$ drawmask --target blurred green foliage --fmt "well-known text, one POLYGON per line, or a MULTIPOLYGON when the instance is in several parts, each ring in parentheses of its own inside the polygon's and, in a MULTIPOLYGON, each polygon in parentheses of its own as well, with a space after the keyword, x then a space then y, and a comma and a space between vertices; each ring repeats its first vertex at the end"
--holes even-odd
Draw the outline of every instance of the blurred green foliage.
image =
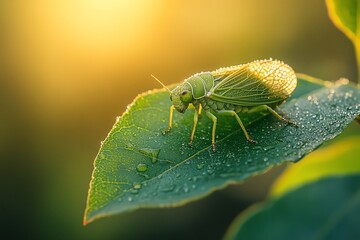
POLYGON ((329 16, 333 22, 339 29, 341 31, 352 41, 354 45, 357 58, 358 78, 358 83, 360 86, 360 38, 359 34, 360 26, 360 16, 358 12, 360 9, 360 0, 326 0, 329 16))
POLYGON ((358 227, 360 210, 360 173, 347 175, 328 177, 302 186, 281 196, 272 199, 261 205, 257 206, 245 211, 246 215, 239 216, 235 223, 231 226, 230 230, 227 234, 226 239, 290 239, 358 239, 360 236, 360 232, 358 227))
POLYGON ((326 0, 327 5, 330 18, 337 27, 351 40, 356 43, 357 34, 358 30, 357 24, 358 14, 358 0, 326 0))
POLYGON ((227 233, 227 239, 240 239, 244 238, 263 239, 267 237, 279 239, 307 239, 311 238, 322 239, 332 238, 337 239, 357 239, 360 233, 357 227, 360 208, 359 182, 360 164, 358 157, 360 153, 359 145, 360 137, 346 133, 343 139, 338 139, 331 144, 305 157, 301 162, 291 165, 277 178, 267 199, 264 203, 256 205, 240 214, 232 224, 227 233), (259 225, 268 226, 261 231, 254 231, 259 225), (267 221, 268 224, 261 223, 267 221))
POLYGON ((286 192, 305 184, 315 181, 325 177, 332 176, 352 174, 360 172, 360 161, 356 159, 360 154, 360 150, 359 146, 360 140, 360 136, 351 136, 325 147, 307 156, 299 163, 288 167, 284 173, 276 180, 271 192, 271 196, 277 196, 282 195, 286 192))

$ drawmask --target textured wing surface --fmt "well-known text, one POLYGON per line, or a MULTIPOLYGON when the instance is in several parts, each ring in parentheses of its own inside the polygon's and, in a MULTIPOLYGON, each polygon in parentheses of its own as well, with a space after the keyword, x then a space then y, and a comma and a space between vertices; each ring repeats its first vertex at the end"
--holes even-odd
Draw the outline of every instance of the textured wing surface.
POLYGON ((268 60, 255 61, 250 63, 227 68, 224 68, 211 72, 218 83, 207 95, 210 99, 242 106, 253 106, 265 104, 269 104, 279 102, 289 97, 295 88, 297 83, 297 78, 292 68, 279 60, 268 60))

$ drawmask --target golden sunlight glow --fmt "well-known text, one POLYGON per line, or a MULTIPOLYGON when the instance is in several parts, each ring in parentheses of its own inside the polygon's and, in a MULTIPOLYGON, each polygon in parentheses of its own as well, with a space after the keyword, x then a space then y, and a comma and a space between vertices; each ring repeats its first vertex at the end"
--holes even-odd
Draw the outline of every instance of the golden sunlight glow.
POLYGON ((118 47, 128 48, 128 44, 136 44, 147 29, 147 25, 151 23, 152 16, 155 12, 156 6, 153 1, 141 0, 134 1, 130 0, 124 0, 120 1, 114 0, 64 0, 62 1, 36 1, 40 4, 32 4, 32 7, 35 11, 37 20, 43 22, 45 28, 49 30, 59 38, 58 41, 64 40, 80 49, 95 51, 108 51, 118 47))
POLYGON ((138 47, 144 40, 160 9, 162 0, 151 1, 143 0, 66 0, 58 1, 34 0, 19 5, 15 3, 9 3, 12 19, 12 25, 7 28, 13 39, 8 42, 13 52, 9 52, 13 67, 23 71, 17 72, 19 79, 29 79, 25 83, 28 97, 43 105, 47 104, 58 111, 63 106, 72 106, 74 101, 86 99, 86 95, 92 95, 97 89, 101 81, 104 91, 107 85, 103 81, 117 75, 120 67, 129 69, 128 56, 140 56, 142 49, 138 47), (83 95, 78 95, 80 90, 83 95), (49 99, 45 102, 41 99, 49 99))
MULTIPOLYGON (((119 101, 125 106, 137 93, 158 86, 150 77, 150 73, 167 80, 166 84, 177 82, 194 73, 214 69, 221 66, 228 66, 273 56, 283 59, 291 58, 289 47, 293 41, 304 41, 299 36, 299 26, 308 31, 307 26, 313 21, 304 22, 304 18, 296 16, 308 11, 304 4, 281 0, 277 0, 278 4, 259 4, 253 1, 212 1, 198 0, 190 2, 177 0, 173 1, 155 0, 21 0, 17 1, 2 1, 1 7, 3 20, 2 56, 5 61, 7 74, 17 83, 8 83, 16 85, 22 101, 29 104, 29 109, 36 105, 42 120, 53 114, 53 119, 61 118, 65 113, 69 116, 80 109, 98 103, 104 105, 96 96, 101 95, 113 96, 101 99, 104 101, 119 101), (285 13, 279 6, 292 10, 285 13), (303 10, 299 12, 299 7, 304 5, 303 10)), ((326 71, 348 65, 337 62, 330 68, 326 67, 326 71)))

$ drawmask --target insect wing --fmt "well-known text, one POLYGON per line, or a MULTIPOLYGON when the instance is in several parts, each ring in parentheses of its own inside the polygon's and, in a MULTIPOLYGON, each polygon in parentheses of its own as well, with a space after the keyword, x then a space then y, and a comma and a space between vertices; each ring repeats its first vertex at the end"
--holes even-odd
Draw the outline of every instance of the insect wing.
POLYGON ((242 106, 255 106, 264 104, 268 104, 280 102, 290 96, 296 86, 297 80, 296 76, 292 68, 280 61, 274 60, 264 60, 260 61, 256 61, 246 64, 237 66, 233 68, 223 69, 213 72, 215 79, 219 79, 221 81, 209 92, 208 97, 213 100, 224 102, 242 106))

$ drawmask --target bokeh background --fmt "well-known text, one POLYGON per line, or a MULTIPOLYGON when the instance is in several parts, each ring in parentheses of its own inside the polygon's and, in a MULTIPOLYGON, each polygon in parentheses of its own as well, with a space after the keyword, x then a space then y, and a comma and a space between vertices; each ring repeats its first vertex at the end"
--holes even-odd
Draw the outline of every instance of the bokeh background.
POLYGON ((353 46, 349 40, 333 26, 328 17, 324 0, 303 0, 241 1, 229 0, 213 1, 195 0, 189 1, 139 0, 0 0, 0 142, 1 232, 15 239, 219 239, 235 216, 250 204, 263 199, 272 180, 279 170, 255 178, 240 186, 232 186, 205 199, 174 209, 147 209, 99 220, 85 227, 81 225, 94 158, 103 140, 115 121, 137 94, 160 86, 149 75, 153 74, 167 84, 181 81, 194 73, 271 57, 285 61, 297 71, 328 80, 344 77, 356 80, 356 64, 353 46))

